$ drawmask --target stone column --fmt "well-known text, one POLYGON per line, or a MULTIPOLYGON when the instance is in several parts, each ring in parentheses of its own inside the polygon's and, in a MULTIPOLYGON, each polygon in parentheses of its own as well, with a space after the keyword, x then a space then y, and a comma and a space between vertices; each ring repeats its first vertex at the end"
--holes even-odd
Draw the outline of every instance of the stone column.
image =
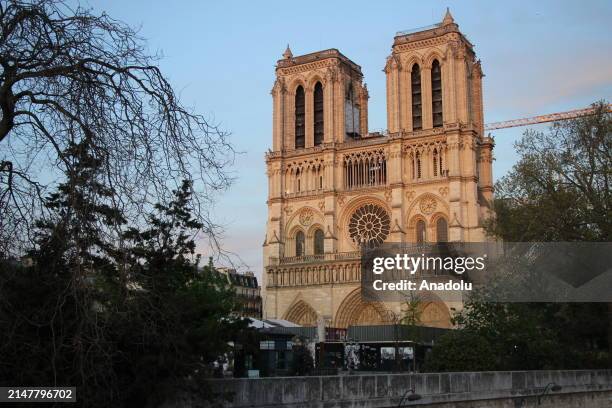
POLYGON ((412 96, 411 73, 412 66, 402 66, 400 77, 400 87, 401 107, 402 105, 401 113, 400 130, 412 131, 412 96))
POLYGON ((345 109, 344 102, 346 89, 346 79, 344 78, 344 74, 339 74, 337 79, 334 85, 334 97, 335 101, 334 116, 334 123, 335 131, 334 140, 339 143, 343 142, 345 138, 345 109))
POLYGON ((271 92, 273 100, 273 140, 272 151, 278 151, 284 149, 284 130, 285 116, 284 112, 285 108, 285 97, 286 91, 283 78, 277 78, 271 92))
POLYGON ((368 124, 368 104, 369 94, 365 84, 361 87, 360 98, 360 132, 362 136, 367 135, 369 131, 368 124))
POLYGON ((295 149, 295 89, 290 92, 286 92, 284 96, 285 100, 284 106, 286 107, 284 111, 285 119, 284 140, 285 140, 284 144, 287 149, 295 149))
POLYGON ((463 241, 463 215, 461 205, 461 198, 462 194, 461 187, 461 164, 460 137, 458 129, 447 135, 447 143, 448 147, 447 156, 449 175, 449 191, 448 195, 449 203, 449 241, 463 241))
POLYGON ((455 69, 455 61, 453 48, 449 46, 447 52, 447 56, 444 63, 441 65, 443 76, 442 80, 443 92, 443 109, 444 121, 448 123, 457 123, 457 115, 456 108, 457 102, 455 86, 456 82, 455 81, 456 76, 455 69))

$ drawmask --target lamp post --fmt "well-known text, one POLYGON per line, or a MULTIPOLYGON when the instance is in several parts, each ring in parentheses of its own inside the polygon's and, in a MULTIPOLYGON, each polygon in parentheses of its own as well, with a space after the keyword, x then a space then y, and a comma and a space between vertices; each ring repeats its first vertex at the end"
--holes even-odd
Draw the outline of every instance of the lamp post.
POLYGON ((542 393, 538 396, 537 401, 537 405, 541 405, 543 397, 549 392, 557 392, 561 390, 562 386, 557 384, 553 382, 547 384, 542 393))
POLYGON ((403 403, 405 399, 410 402, 416 401, 422 399, 421 395, 416 393, 414 388, 407 390, 402 397, 398 405, 398 408, 402 407, 402 403, 403 403))

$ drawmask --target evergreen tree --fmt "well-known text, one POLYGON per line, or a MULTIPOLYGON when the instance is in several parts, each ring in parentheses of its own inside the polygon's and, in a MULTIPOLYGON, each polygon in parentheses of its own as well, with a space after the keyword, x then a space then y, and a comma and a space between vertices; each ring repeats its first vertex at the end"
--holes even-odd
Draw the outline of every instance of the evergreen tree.
POLYGON ((75 385, 92 400, 107 401, 106 390, 114 388, 111 357, 113 348, 106 329, 111 315, 106 309, 106 295, 99 287, 117 272, 107 255, 112 248, 108 235, 112 229, 125 222, 123 216, 106 203, 114 192, 101 182, 100 162, 91 155, 92 143, 89 137, 78 143, 72 143, 64 153, 64 159, 71 165, 65 180, 44 204, 51 212, 51 218, 37 221, 36 248, 28 253, 33 266, 15 268, 3 262, 0 278, 3 284, 0 308, 4 330, 0 330, 0 353, 4 364, 0 365, 0 378, 23 385, 75 385))

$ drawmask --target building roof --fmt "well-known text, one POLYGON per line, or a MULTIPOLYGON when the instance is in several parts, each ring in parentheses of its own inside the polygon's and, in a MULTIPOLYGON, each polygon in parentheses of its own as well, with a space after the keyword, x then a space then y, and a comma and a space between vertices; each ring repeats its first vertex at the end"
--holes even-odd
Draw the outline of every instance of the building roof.
POLYGON ((344 55, 337 49, 333 48, 314 52, 298 56, 294 56, 288 46, 283 55, 283 59, 277 60, 277 69, 282 68, 286 68, 299 65, 331 58, 338 59, 348 65, 353 69, 361 74, 361 67, 344 55))

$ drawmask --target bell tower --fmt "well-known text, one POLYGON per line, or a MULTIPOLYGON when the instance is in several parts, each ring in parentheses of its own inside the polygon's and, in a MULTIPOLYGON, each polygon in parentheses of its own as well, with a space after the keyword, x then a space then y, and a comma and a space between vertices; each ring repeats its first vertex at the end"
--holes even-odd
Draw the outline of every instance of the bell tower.
MULTIPOLYGON (((341 175, 333 168, 337 153, 335 147, 347 141, 354 140, 367 136, 368 94, 360 67, 335 49, 330 49, 294 57, 288 45, 281 59, 277 61, 275 82, 271 92, 273 100, 273 138, 272 149, 267 155, 269 186, 268 206, 269 215, 266 241, 269 245, 268 256, 283 256, 287 240, 285 226, 292 207, 289 202, 299 197, 322 198, 321 208, 333 208, 335 200, 333 195, 327 193, 341 189, 341 175)), ((331 251, 336 248, 334 237, 335 215, 328 210, 325 225, 325 249, 331 251)))
MULTIPOLYGON (((442 155, 437 160, 439 169, 432 174, 444 172, 448 179, 448 190, 450 233, 450 241, 476 241, 484 239, 481 220, 489 216, 493 192, 492 175, 492 159, 493 139, 484 135, 484 123, 482 89, 483 74, 480 61, 476 59, 472 44, 460 31, 448 8, 442 22, 431 26, 397 33, 384 69, 387 79, 387 122, 390 133, 402 133, 411 138, 444 135, 446 140, 442 155), (446 165, 440 166, 440 158, 447 161, 446 165)), ((430 149, 415 149, 421 158, 428 156, 429 162, 434 161, 430 149)), ((416 176, 416 180, 427 178, 425 174, 416 176)))
POLYGON ((272 90, 273 104, 273 142, 272 151, 276 152, 315 147, 332 142, 342 143, 347 137, 356 138, 367 134, 367 90, 364 84, 360 66, 351 61, 336 49, 331 49, 294 57, 288 45, 281 59, 277 61, 275 82, 272 90))

